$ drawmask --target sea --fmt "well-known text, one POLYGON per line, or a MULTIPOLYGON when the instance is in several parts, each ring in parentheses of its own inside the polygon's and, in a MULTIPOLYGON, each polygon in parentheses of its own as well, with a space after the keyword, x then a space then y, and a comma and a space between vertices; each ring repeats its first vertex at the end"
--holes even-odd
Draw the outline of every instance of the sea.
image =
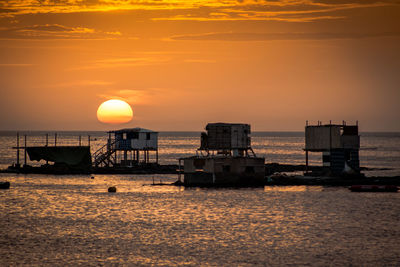
MULTIPOLYGON (((301 186, 266 186, 262 188, 189 188, 173 186, 152 186, 153 181, 166 183, 177 181, 177 175, 52 175, 0 173, 0 181, 9 181, 12 188, 0 191, 0 266, 165 266, 400 266, 400 193, 352 193, 345 187, 301 186), (106 192, 111 185, 117 188, 116 194, 106 192)), ((400 176, 400 133, 361 133, 360 165, 372 169, 364 172, 367 176, 400 176)), ((303 132, 253 132, 252 137, 252 146, 256 155, 266 157, 266 163, 305 164, 303 132)), ((106 144, 107 134, 103 132, 58 132, 56 142, 54 132, 19 132, 19 145, 24 146, 25 138, 28 146, 46 144, 46 133, 48 144, 67 145, 87 145, 90 139, 92 153, 106 144)), ((194 155, 200 143, 200 132, 161 132, 159 136, 159 159, 161 164, 177 164, 178 158, 194 155)), ((16 161, 16 150, 11 147, 17 146, 16 132, 0 132, 0 168, 4 169, 16 161)), ((310 165, 321 165, 321 154, 310 153, 310 165)), ((20 162, 24 163, 24 153, 20 151, 20 162)), ((39 165, 44 162, 31 162, 27 158, 28 164, 39 165)))

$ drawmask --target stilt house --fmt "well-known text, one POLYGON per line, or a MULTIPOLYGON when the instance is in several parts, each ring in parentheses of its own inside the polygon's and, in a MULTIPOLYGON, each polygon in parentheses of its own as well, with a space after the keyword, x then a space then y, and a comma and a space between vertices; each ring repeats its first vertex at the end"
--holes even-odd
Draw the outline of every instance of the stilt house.
POLYGON ((127 129, 122 129, 108 132, 109 136, 107 143, 94 154, 94 161, 95 167, 129 167, 141 164, 158 164, 158 133, 154 131, 142 128, 131 128, 127 129))
POLYGON ((250 130, 250 125, 246 124, 211 123, 206 126, 207 132, 201 133, 201 144, 196 156, 185 158, 179 160, 179 168, 181 168, 181 163, 183 160, 184 180, 184 184, 188 186, 259 186, 264 185, 265 171, 264 158, 257 157, 251 147, 250 130))
POLYGON ((347 125, 344 121, 342 125, 335 124, 331 124, 306 125, 305 130, 305 142, 306 164, 306 172, 308 172, 308 152, 318 152, 322 153, 322 161, 326 171, 333 175, 341 175, 347 173, 360 173, 359 154, 360 142, 360 138, 358 134, 358 124, 354 125, 347 125))

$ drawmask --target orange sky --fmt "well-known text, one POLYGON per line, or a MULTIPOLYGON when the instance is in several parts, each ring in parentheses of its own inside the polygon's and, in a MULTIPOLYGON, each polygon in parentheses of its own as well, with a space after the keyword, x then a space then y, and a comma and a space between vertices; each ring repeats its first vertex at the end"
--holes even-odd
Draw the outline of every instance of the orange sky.
POLYGON ((207 122, 243 122, 252 124, 252 130, 286 130, 303 131, 306 119, 316 124, 317 120, 339 122, 345 120, 351 123, 359 119, 361 131, 400 131, 400 21, 400 3, 396 0, 346 0, 218 1, 213 0, 199 1, 130 1, 88 0, 48 1, 16 0, 0 2, 0 130, 103 130, 120 127, 101 124, 96 117, 97 108, 105 100, 116 97, 127 101, 133 107, 134 121, 121 127, 143 127, 155 130, 202 130, 207 122))

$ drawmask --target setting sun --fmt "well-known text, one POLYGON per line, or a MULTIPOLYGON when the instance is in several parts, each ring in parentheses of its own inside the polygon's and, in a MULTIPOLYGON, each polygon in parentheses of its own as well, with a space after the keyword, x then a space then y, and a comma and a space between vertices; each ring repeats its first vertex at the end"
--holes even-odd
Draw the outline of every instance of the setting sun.
POLYGON ((98 108, 97 113, 97 117, 100 122, 107 123, 115 124, 124 123, 130 122, 133 116, 133 112, 129 104, 124 101, 115 99, 114 99, 103 102, 98 108))

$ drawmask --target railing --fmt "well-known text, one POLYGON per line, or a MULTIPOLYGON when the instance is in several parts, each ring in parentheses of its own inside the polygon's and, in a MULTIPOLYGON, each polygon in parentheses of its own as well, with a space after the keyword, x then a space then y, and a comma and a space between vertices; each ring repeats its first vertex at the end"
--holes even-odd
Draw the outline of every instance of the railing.
POLYGON ((109 158, 116 150, 116 140, 111 141, 113 142, 108 142, 103 146, 96 151, 93 156, 94 159, 94 163, 96 167, 109 158))

